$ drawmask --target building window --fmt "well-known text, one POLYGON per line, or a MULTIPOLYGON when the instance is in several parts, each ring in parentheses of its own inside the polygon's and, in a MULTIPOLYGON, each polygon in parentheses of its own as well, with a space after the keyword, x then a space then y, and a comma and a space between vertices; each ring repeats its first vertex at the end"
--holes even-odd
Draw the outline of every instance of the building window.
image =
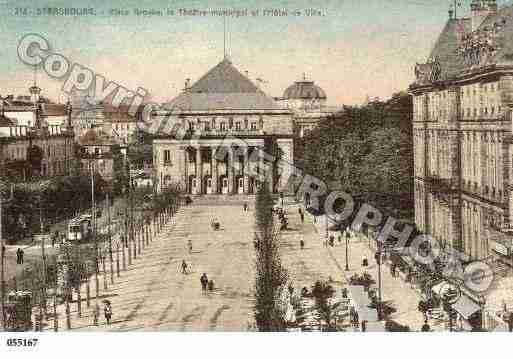
POLYGON ((222 131, 226 131, 226 124, 225 122, 221 122, 220 125, 220 130, 222 131))
POLYGON ((240 122, 236 122, 235 125, 236 131, 240 131, 241 129, 241 124, 240 122))
POLYGON ((257 123, 255 122, 251 122, 251 129, 252 131, 256 131, 257 129, 257 123))
POLYGON ((171 161, 170 150, 164 150, 164 162, 165 164, 169 164, 171 161))

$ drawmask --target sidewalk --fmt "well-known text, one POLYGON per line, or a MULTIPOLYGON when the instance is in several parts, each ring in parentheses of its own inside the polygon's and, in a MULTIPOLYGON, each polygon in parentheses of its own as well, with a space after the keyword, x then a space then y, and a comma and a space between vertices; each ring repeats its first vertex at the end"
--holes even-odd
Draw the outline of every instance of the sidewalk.
MULTIPOLYGON (((369 246, 370 240, 360 233, 349 241, 348 261, 349 271, 345 271, 345 238, 340 244, 338 240, 339 232, 330 232, 329 235, 333 235, 335 239, 334 247, 323 245, 326 237, 326 226, 324 217, 317 217, 315 223, 312 215, 306 212, 305 222, 301 231, 308 246, 313 241, 318 246, 323 246, 322 251, 325 255, 324 262, 319 262, 319 268, 322 272, 315 280, 324 279, 331 276, 336 282, 342 281, 344 286, 349 283, 349 279, 354 273, 363 274, 362 259, 365 256, 370 264, 365 269, 377 283, 378 277, 378 267, 374 258, 375 252, 369 246), (334 266, 337 271, 332 271, 334 266)), ((400 324, 409 326, 411 331, 419 331, 424 322, 424 317, 418 310, 418 305, 421 295, 407 283, 398 277, 392 277, 389 266, 381 265, 382 289, 382 300, 397 310, 388 317, 400 324)), ((300 224, 298 212, 298 205, 286 206, 291 222, 300 224)), ((443 329, 436 323, 430 321, 428 322, 432 329, 443 329)), ((309 285, 313 285, 313 281, 309 285)))
MULTIPOLYGON (((126 270, 123 270, 122 253, 119 254, 120 277, 117 277, 116 268, 116 253, 113 254, 113 260, 114 284, 111 283, 110 260, 105 262, 107 289, 104 288, 105 279, 102 272, 102 267, 100 263, 100 275, 98 275, 98 289, 99 295, 96 299, 96 288, 94 275, 89 279, 90 287, 90 306, 87 307, 86 283, 81 285, 81 316, 78 315, 77 293, 73 291, 73 301, 69 303, 71 330, 100 330, 104 331, 110 329, 106 325, 103 313, 104 300, 108 300, 113 303, 114 318, 131 317, 132 305, 140 299, 141 292, 137 286, 138 282, 149 276, 155 277, 150 284, 153 286, 157 285, 160 274, 158 270, 151 269, 160 263, 152 263, 153 258, 163 247, 163 236, 174 228, 177 218, 183 216, 183 209, 180 209, 155 237, 153 230, 151 236, 152 240, 144 247, 130 265, 128 259, 128 250, 126 250, 126 270), (100 309, 98 325, 94 325, 94 310, 97 302, 100 309)), ((66 305, 64 303, 57 306, 58 325, 59 331, 66 330, 66 305)), ((48 303, 48 312, 49 316, 43 331, 53 331, 53 298, 49 298, 48 303)), ((123 329, 127 326, 118 320, 114 320, 111 328, 123 329)), ((153 290, 147 286, 146 291, 153 290)), ((152 223, 151 228, 154 228, 152 223)))

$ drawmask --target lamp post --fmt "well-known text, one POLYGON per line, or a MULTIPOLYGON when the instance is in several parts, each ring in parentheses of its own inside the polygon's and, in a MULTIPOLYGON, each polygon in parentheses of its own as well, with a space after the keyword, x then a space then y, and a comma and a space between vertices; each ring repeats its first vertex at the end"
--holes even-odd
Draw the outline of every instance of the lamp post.
POLYGON ((377 303, 378 319, 382 321, 382 290, 381 269, 381 263, 382 259, 381 246, 381 242, 378 237, 377 242, 377 249, 378 247, 377 254, 378 274, 378 305, 377 303))
POLYGON ((349 269, 348 260, 348 248, 349 238, 349 234, 350 233, 346 232, 345 237, 345 270, 347 271, 351 270, 349 269))

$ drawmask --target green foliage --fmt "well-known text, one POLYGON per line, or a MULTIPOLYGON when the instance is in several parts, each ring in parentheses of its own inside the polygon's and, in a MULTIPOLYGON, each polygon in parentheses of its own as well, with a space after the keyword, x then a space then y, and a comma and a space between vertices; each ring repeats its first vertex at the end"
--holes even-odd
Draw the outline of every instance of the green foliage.
MULTIPOLYGON (((91 181, 89 177, 81 176, 64 176, 42 181, 19 184, 15 186, 13 200, 6 204, 4 210, 4 235, 12 242, 40 231, 40 214, 44 224, 48 225, 57 221, 69 218, 72 214, 91 207, 91 181)), ((107 188, 106 184, 99 175, 95 175, 95 199, 98 201, 103 199, 107 188)))
POLYGON ((132 136, 130 140, 130 144, 129 149, 128 156, 133 164, 138 167, 142 167, 146 163, 153 163, 153 148, 152 143, 153 139, 153 135, 141 130, 137 129, 132 136))
POLYGON ((279 233, 275 230, 271 211, 273 202, 267 183, 261 185, 257 195, 256 203, 255 224, 256 229, 255 234, 258 244, 256 251, 256 267, 255 296, 256 298, 254 310, 256 323, 260 331, 271 332, 284 331, 286 328, 284 303, 282 303, 283 293, 288 280, 287 271, 283 268, 279 252, 279 233))
POLYGON ((336 329, 334 320, 336 316, 338 308, 341 304, 339 303, 331 303, 331 299, 335 292, 334 288, 329 284, 325 281, 317 281, 312 288, 311 294, 314 298, 315 302, 315 308, 317 312, 319 322, 324 323, 327 331, 335 331, 336 329))
POLYGON ((412 212, 413 174, 413 151, 411 117, 412 105, 410 97, 405 94, 399 94, 386 102, 380 102, 361 107, 346 107, 343 112, 321 122, 318 127, 302 139, 298 140, 296 146, 296 165, 303 168, 309 174, 321 179, 333 190, 344 190, 354 195, 358 195, 386 213, 390 210, 398 211, 399 217, 411 217, 412 212))

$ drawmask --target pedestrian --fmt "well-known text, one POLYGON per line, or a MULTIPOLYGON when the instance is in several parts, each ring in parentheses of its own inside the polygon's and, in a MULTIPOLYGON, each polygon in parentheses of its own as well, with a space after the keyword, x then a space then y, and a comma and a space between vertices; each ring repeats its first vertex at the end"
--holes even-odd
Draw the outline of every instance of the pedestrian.
POLYGON ((192 252, 192 240, 188 240, 188 249, 190 255, 192 252))
POLYGON ((364 255, 362 258, 362 265, 363 267, 367 267, 368 265, 368 260, 366 256, 364 255))
POLYGON ((182 273, 183 274, 187 274, 187 267, 188 267, 186 262, 187 261, 183 260, 181 265, 182 273))
POLYGON ((213 291, 214 289, 214 282, 212 279, 208 281, 208 289, 209 291, 213 291))
POLYGON ((107 301, 106 300, 104 307, 104 314, 107 324, 110 325, 111 318, 112 316, 112 312, 111 303, 107 301))
POLYGON ((300 249, 303 250, 305 245, 305 243, 303 239, 301 239, 300 242, 300 249))
POLYGON ((334 237, 332 234, 329 238, 329 245, 332 247, 334 247, 334 237))
POLYGON ((19 247, 16 252, 16 262, 19 266, 20 262, 20 253, 21 249, 19 247))
POLYGON ((24 263, 24 253, 23 249, 19 248, 19 252, 20 256, 19 260, 21 265, 24 263))
POLYGON ((423 326, 421 327, 421 331, 424 332, 430 332, 430 327, 427 320, 425 320, 423 326))
POLYGON ((205 292, 207 290, 207 286, 209 281, 207 276, 204 272, 200 278, 200 282, 202 287, 202 291, 205 292))
POLYGON ((248 211, 248 204, 245 202, 243 205, 243 211, 246 212, 248 211))

